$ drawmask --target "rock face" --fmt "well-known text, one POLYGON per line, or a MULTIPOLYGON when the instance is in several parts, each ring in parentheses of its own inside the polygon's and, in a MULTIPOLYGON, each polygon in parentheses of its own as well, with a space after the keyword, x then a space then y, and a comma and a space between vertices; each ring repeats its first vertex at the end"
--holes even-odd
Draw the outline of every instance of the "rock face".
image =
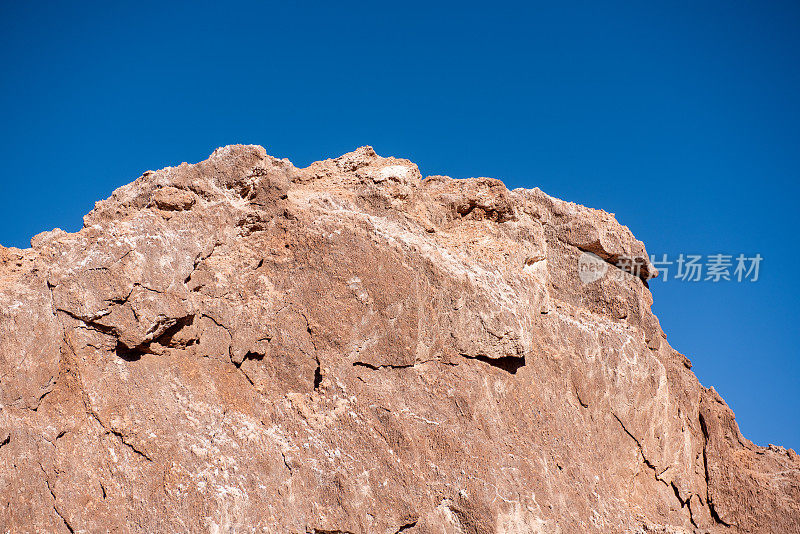
POLYGON ((220 148, 205 162, 149 172, 95 205, 76 234, 56 230, 34 236, 31 249, 0 249, 0 532, 34 532, 501 533, 800 532, 800 459, 791 449, 756 446, 741 436, 732 413, 716 392, 699 385, 688 359, 670 347, 653 313, 646 281, 657 273, 645 259, 639 269, 583 284, 576 265, 585 250, 613 264, 621 257, 647 258, 642 244, 610 214, 551 198, 537 189, 508 191, 498 179, 426 177, 408 160, 378 157, 370 147, 300 169, 254 145, 220 148))

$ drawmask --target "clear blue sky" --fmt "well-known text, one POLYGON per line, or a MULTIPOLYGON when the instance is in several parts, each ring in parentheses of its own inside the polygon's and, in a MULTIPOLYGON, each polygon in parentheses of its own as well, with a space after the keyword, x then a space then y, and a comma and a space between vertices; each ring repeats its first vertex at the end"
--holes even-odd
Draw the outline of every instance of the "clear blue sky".
POLYGON ((300 166, 371 143, 380 154, 412 158, 425 174, 499 177, 510 187, 539 187, 551 195, 613 212, 655 253, 760 253, 764 258, 758 283, 654 283, 655 309, 673 347, 691 357, 702 384, 718 389, 735 411, 744 434, 759 444, 776 443, 800 449, 799 249, 800 104, 800 5, 796 2, 632 2, 439 4, 431 1, 389 3, 227 3, 133 3, 127 8, 92 3, 4 2, 0 8, 0 162, 0 244, 25 247, 33 234, 56 227, 76 232, 95 201, 149 169, 205 159, 217 145, 255 142, 300 166))

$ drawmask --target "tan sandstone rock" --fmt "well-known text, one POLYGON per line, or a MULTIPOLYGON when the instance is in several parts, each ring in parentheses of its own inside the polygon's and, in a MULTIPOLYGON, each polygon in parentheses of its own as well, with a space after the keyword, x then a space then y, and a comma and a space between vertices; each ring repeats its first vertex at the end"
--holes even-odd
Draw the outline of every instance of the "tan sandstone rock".
POLYGON ((800 532, 800 459, 791 449, 758 447, 741 436, 730 409, 714 390, 700 386, 687 359, 669 346, 653 313, 647 280, 656 274, 641 243, 609 214, 552 198, 537 189, 508 191, 498 179, 422 177, 413 162, 379 156, 369 147, 300 169, 257 146, 220 147, 204 162, 148 172, 95 205, 76 234, 56 230, 33 237, 31 249, 0 249, 0 532, 514 533, 800 532), (641 258, 635 270, 583 284, 576 265, 582 252, 590 252, 614 266, 621 257, 641 258))

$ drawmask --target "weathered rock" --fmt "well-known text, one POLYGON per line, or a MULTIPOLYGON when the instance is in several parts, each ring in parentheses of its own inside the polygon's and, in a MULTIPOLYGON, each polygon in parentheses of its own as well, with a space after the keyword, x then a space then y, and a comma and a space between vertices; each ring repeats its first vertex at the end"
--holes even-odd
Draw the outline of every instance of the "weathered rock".
POLYGON ((369 147, 301 169, 252 145, 220 148, 205 162, 149 172, 97 204, 76 234, 56 230, 33 237, 31 249, 0 249, 0 525, 2 531, 141 532, 234 531, 287 533, 800 532, 800 460, 791 449, 757 447, 740 435, 732 413, 716 393, 700 386, 687 359, 669 346, 653 313, 646 281, 656 274, 641 243, 609 214, 554 199, 535 189, 509 191, 496 179, 426 178, 407 160, 380 157, 369 147), (641 258, 635 270, 584 284, 578 277, 577 260, 585 250, 614 265, 623 257, 641 258))

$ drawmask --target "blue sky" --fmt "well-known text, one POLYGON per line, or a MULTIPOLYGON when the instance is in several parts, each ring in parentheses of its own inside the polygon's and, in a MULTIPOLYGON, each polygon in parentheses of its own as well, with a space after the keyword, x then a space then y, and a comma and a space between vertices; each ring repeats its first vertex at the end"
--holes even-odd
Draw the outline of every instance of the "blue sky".
POLYGON ((800 392, 798 198, 800 168, 800 5, 795 2, 718 2, 598 2, 451 4, 430 2, 372 3, 179 3, 138 2, 130 5, 3 2, 0 8, 0 162, 0 244, 27 247, 32 234, 58 227, 75 232, 94 202, 149 169, 205 159, 217 145, 255 142, 301 166, 370 143, 380 154, 406 157, 418 163, 423 174, 498 177, 510 187, 539 187, 553 196, 614 212, 654 254, 761 254, 764 258, 757 283, 652 283, 656 311, 672 345, 692 359, 702 384, 717 388, 734 410, 743 433, 758 444, 777 443, 800 450, 800 392))

